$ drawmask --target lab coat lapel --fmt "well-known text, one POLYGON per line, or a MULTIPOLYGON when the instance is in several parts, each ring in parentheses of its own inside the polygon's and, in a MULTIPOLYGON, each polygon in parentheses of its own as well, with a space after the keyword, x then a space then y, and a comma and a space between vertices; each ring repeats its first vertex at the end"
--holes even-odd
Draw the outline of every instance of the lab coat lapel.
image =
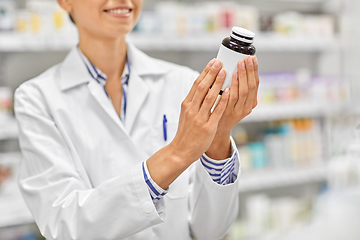
POLYGON ((144 81, 138 74, 135 70, 137 69, 132 69, 130 75, 128 90, 128 95, 127 93, 128 98, 127 103, 127 111, 125 121, 125 127, 130 134, 137 116, 147 97, 149 93, 149 89, 145 82, 144 81))
POLYGON ((92 78, 91 77, 85 65, 81 59, 78 53, 78 51, 76 47, 74 47, 69 53, 65 59, 61 64, 59 69, 59 73, 60 89, 63 91, 67 91, 67 90, 77 86, 83 84, 90 82, 92 78))
POLYGON ((102 86, 93 79, 90 75, 83 61, 80 57, 76 46, 70 52, 64 61, 61 66, 60 73, 60 87, 63 92, 69 89, 88 82, 88 87, 89 91, 94 98, 109 116, 119 127, 123 131, 125 135, 129 137, 129 135, 117 114, 110 101, 106 95, 102 86))
POLYGON ((126 135, 130 138, 130 137, 116 112, 110 100, 106 95, 102 86, 94 80, 95 81, 90 81, 88 85, 88 88, 91 94, 96 100, 113 121, 117 124, 124 133, 126 135))
POLYGON ((130 64, 130 75, 128 91, 127 114, 126 112, 125 127, 130 135, 134 125, 137 117, 140 110, 143 106, 148 95, 150 91, 149 87, 144 79, 145 77, 149 82, 149 79, 159 79, 163 74, 167 73, 170 69, 162 64, 162 61, 150 57, 135 47, 131 42, 127 42, 127 52, 130 64))

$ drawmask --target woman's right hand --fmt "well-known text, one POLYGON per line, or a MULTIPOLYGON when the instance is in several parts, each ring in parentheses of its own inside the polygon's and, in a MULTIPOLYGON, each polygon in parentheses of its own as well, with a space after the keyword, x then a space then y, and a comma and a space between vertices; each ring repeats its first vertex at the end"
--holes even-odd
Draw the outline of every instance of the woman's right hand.
POLYGON ((223 93, 219 102, 211 113, 211 110, 218 96, 225 79, 226 73, 222 68, 221 61, 212 59, 194 83, 188 95, 182 103, 178 129, 173 141, 169 145, 173 150, 174 154, 178 156, 182 160, 184 164, 189 165, 201 157, 201 156, 209 147, 212 142, 218 127, 218 123, 224 112, 229 98, 229 89, 226 89, 223 93))
POLYGON ((221 70, 222 65, 220 61, 212 59, 194 83, 188 95, 182 103, 181 110, 177 132, 173 140, 166 146, 157 152, 146 161, 149 172, 153 180, 163 189, 167 189, 170 184, 208 149, 214 139, 218 124, 226 108, 229 97, 229 89, 226 89, 223 93, 220 100, 212 112, 211 109, 216 101, 226 76, 225 70, 221 70))

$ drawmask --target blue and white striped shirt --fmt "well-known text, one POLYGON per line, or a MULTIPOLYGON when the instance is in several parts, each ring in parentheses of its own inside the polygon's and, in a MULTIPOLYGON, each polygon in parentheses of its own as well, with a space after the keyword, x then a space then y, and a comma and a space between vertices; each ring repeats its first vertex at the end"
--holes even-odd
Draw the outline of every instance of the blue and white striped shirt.
MULTIPOLYGON (((206 170, 209 174, 213 181, 219 184, 224 185, 234 182, 237 178, 237 169, 238 171, 237 162, 237 154, 234 150, 236 147, 234 142, 232 140, 232 156, 227 159, 219 161, 218 160, 214 160, 203 154, 200 160, 202 164, 206 170)), ((164 197, 163 196, 168 192, 163 189, 154 182, 148 170, 147 166, 146 161, 142 163, 142 168, 144 179, 146 183, 152 200, 154 204, 164 197)), ((104 93, 109 97, 105 87, 107 76, 99 69, 91 63, 78 47, 79 54, 85 64, 88 71, 92 78, 102 85, 104 89, 104 93)), ((121 79, 123 94, 120 118, 125 125, 126 110, 127 102, 127 93, 128 83, 130 76, 130 66, 127 60, 121 79)))

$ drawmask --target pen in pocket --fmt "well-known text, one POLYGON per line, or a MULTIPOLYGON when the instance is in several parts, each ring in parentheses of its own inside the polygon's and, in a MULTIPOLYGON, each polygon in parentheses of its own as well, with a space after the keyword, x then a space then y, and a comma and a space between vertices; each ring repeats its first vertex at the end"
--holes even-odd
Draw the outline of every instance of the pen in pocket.
POLYGON ((167 141, 167 119, 165 114, 163 117, 163 133, 164 141, 167 141))

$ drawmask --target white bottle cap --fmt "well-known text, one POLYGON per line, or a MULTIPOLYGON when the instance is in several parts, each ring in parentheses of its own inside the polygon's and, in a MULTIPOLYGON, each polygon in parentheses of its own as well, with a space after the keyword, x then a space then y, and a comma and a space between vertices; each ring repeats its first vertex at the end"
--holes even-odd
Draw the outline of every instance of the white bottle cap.
POLYGON ((232 30, 231 37, 237 40, 248 43, 253 43, 253 38, 255 37, 255 33, 244 28, 238 27, 233 27, 232 30))

